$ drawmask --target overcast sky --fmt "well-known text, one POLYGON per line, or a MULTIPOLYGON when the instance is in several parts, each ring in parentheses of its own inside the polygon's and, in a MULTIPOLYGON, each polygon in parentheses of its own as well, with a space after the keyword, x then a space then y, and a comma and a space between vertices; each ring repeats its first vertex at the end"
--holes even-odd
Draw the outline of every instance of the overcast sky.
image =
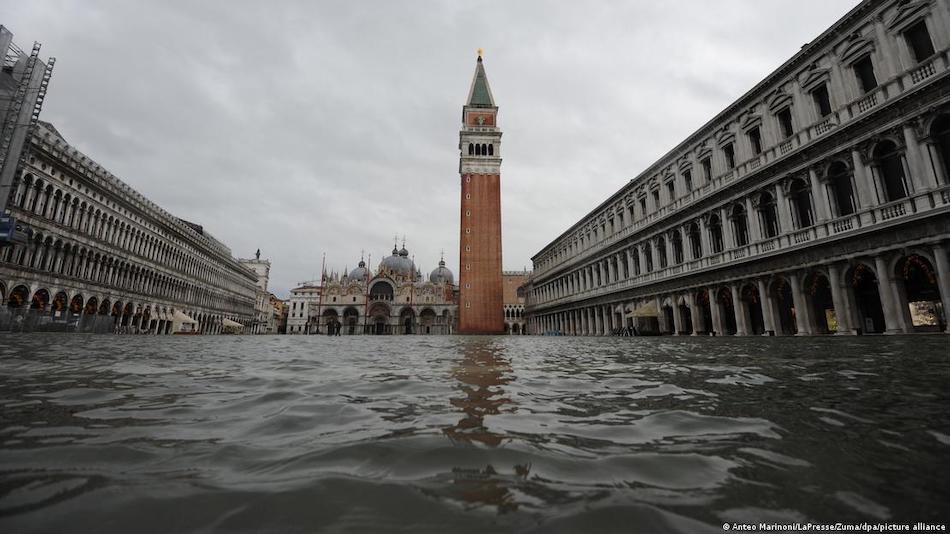
POLYGON ((531 268, 530 257, 577 220, 763 78, 857 4, 856 0, 675 1, 361 1, 313 2, 0 0, 0 19, 23 49, 40 40, 44 55, 58 58, 41 118, 53 123, 69 142, 169 212, 202 225, 241 257, 250 257, 258 247, 272 263, 270 290, 283 297, 298 282, 318 276, 324 252, 330 269, 354 268, 364 248, 375 268, 399 234, 425 273, 436 266, 443 248, 448 266, 457 273, 459 228, 458 132, 479 46, 485 49, 485 65, 503 129, 502 199, 504 268, 531 268))

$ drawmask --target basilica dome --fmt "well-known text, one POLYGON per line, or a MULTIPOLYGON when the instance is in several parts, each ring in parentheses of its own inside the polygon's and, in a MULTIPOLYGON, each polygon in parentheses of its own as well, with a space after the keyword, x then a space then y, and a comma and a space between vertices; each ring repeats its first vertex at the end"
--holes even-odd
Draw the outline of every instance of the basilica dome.
POLYGON ((394 248, 391 255, 383 259, 380 265, 380 270, 389 270, 396 274, 406 276, 411 276, 414 271, 414 266, 412 261, 408 256, 409 254, 405 247, 401 250, 394 248))
POLYGON ((352 280, 362 280, 366 278, 369 274, 369 272, 364 261, 362 260, 358 263, 358 267, 352 270, 349 274, 349 278, 352 280))
POLYGON ((445 265, 444 260, 440 260, 439 267, 432 271, 429 277, 430 282, 437 284, 445 283, 450 284, 454 284, 454 277, 452 272, 445 265))

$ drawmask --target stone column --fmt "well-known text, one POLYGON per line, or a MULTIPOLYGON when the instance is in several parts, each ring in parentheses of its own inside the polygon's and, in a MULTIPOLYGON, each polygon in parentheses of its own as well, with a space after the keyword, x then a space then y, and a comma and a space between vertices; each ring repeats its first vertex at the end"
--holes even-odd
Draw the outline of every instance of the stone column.
POLYGON ((605 260, 607 264, 608 279, 608 283, 614 283, 617 279, 617 269, 614 263, 610 257, 605 260))
POLYGON ((721 226, 723 237, 723 250, 728 250, 734 248, 736 243, 731 222, 727 215, 727 210, 722 207, 719 211, 721 226))
POLYGON ((673 318, 673 335, 677 336, 680 335, 682 322, 680 308, 678 304, 676 294, 671 297, 672 304, 673 318))
POLYGON ((875 267, 877 271, 878 287, 879 296, 883 310, 885 322, 885 334, 892 334, 901 333, 896 306, 893 284, 893 277, 887 268, 886 262, 882 256, 875 256, 875 267))
POLYGON ((661 332, 669 330, 669 325, 666 324, 666 317, 663 311, 662 305, 659 296, 654 297, 655 304, 657 311, 658 326, 661 332))
POLYGON ((841 284, 842 283, 840 269, 835 263, 828 266, 829 284, 831 289, 836 318, 838 325, 836 335, 848 335, 852 333, 850 324, 851 320, 850 307, 845 296, 842 291, 841 284))
POLYGON ((703 323, 703 316, 699 308, 697 300, 694 292, 688 293, 686 298, 690 308, 691 322, 693 327, 691 335, 695 336, 699 334, 700 331, 705 330, 703 323))
POLYGON ((638 247, 637 251, 641 268, 641 273, 646 271, 647 266, 646 257, 645 246, 650 246, 648 241, 647 243, 638 247))
POLYGON ((831 218, 831 209, 828 195, 825 188, 818 179, 817 173, 813 167, 808 170, 811 188, 811 194, 814 205, 815 216, 816 222, 826 221, 831 218))
POLYGON ((743 336, 749 335, 748 320, 748 315, 745 304, 740 298, 739 290, 737 284, 733 283, 730 287, 732 295, 737 330, 736 335, 743 336))
POLYGON ((700 240, 703 251, 703 256, 706 257, 716 254, 713 250, 705 217, 698 217, 698 223, 700 231, 700 240))
POLYGON ((631 278, 635 276, 636 270, 633 262, 635 261, 632 254, 630 248, 625 249, 625 253, 627 265, 627 277, 631 278))
POLYGON ((712 331, 719 336, 724 335, 724 330, 722 324, 721 312, 720 305, 717 300, 716 288, 710 287, 706 289, 709 297, 712 323, 712 331))
POLYGON ((760 306, 762 310, 765 335, 775 335, 776 330, 775 323, 774 309, 768 294, 766 284, 764 278, 759 278, 756 280, 760 301, 760 306))
POLYGON ((904 139, 906 144, 905 158, 910 171, 909 178, 915 192, 922 192, 936 187, 936 180, 929 171, 930 164, 923 159, 921 148, 910 124, 904 124, 902 127, 904 139))
POLYGON ((776 208, 778 217, 779 229, 779 235, 790 231, 794 228, 789 202, 785 194, 783 186, 779 183, 775 184, 776 204, 776 208))
POLYGON ((594 335, 599 335, 603 332, 603 328, 602 318, 598 307, 594 307, 593 310, 595 326, 595 331, 594 335))
POLYGON ((809 314, 807 310, 806 301, 798 275, 795 273, 789 273, 788 277, 790 283, 793 300, 793 304, 795 308, 795 317, 796 321, 797 335, 808 335, 812 334, 811 327, 811 323, 808 319, 809 314))
POLYGON ((872 174, 863 163, 861 155, 857 149, 851 151, 854 170, 855 193, 856 197, 857 210, 864 208, 872 207, 877 204, 875 189, 872 174))
POLYGON ((605 314, 604 319, 604 335, 609 336, 612 329, 613 313, 610 305, 606 305, 603 310, 605 314))
POLYGON ((948 324, 945 330, 946 333, 950 333, 950 262, 948 262, 947 251, 943 244, 938 244, 933 247, 933 251, 935 259, 935 267, 938 280, 938 287, 944 311, 944 318, 948 324))
POLYGON ((599 275, 600 275, 599 281, 599 285, 602 286, 606 285, 607 282, 605 269, 603 259, 598 262, 599 275))

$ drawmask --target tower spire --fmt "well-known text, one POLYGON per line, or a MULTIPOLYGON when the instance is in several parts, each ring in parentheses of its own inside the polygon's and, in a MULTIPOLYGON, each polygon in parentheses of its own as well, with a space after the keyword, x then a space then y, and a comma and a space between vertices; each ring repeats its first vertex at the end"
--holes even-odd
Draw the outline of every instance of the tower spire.
POLYGON ((475 72, 467 101, 467 106, 472 107, 484 107, 493 108, 495 105, 483 64, 482 57, 482 49, 479 49, 475 72))

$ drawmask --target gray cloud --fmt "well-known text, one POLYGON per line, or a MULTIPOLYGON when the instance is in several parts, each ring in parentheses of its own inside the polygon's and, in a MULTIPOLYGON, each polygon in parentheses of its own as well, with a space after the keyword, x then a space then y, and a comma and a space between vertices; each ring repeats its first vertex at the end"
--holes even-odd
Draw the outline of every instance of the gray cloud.
POLYGON ((330 268, 354 267, 362 248, 373 255, 374 264, 391 250, 393 234, 407 235, 407 244, 424 270, 434 268, 444 247, 448 266, 457 272, 458 212, 457 140, 462 108, 474 68, 474 50, 481 46, 504 132, 503 205, 505 269, 530 268, 530 256, 770 72, 850 9, 854 1, 801 0, 694 2, 386 2, 142 2, 58 1, 3 3, 4 20, 22 45, 41 40, 44 53, 58 58, 43 118, 56 124, 69 141, 171 213, 200 223, 245 258, 258 248, 273 262, 271 288, 279 294, 319 272, 323 252, 330 268))

